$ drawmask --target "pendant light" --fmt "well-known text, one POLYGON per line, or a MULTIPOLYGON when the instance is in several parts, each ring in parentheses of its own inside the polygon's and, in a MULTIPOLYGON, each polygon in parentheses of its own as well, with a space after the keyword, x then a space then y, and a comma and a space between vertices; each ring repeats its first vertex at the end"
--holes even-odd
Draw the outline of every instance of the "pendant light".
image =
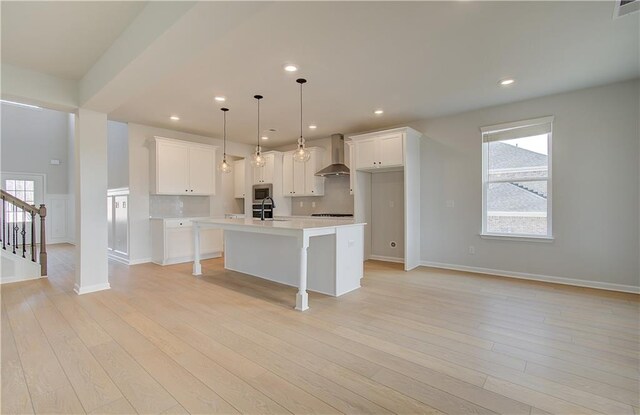
POLYGON ((226 157, 226 114, 229 109, 227 108, 221 108, 221 111, 223 111, 223 159, 219 166, 219 170, 223 173, 230 173, 232 170, 231 164, 227 162, 226 157))
POLYGON ((264 97, 260 95, 255 95, 254 97, 257 102, 257 144, 255 152, 252 156, 250 164, 254 167, 261 167, 265 166, 266 162, 265 158, 262 154, 260 143, 260 100, 264 97))
POLYGON ((310 158, 310 152, 305 146, 305 141, 303 137, 303 96, 302 94, 303 84, 307 82, 306 79, 300 78, 295 81, 300 84, 300 136, 298 139, 298 146, 297 150, 293 154, 293 159, 297 162, 307 162, 310 158))

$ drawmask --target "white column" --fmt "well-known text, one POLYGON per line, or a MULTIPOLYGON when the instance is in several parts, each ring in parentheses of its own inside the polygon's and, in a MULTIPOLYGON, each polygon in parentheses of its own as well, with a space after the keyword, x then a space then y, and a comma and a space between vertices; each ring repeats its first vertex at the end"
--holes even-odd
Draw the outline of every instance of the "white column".
POLYGON ((299 243, 300 241, 299 276, 299 281, 298 292, 296 296, 296 305, 295 309, 299 311, 304 311, 308 309, 308 294, 306 290, 307 288, 307 268, 308 264, 307 257, 307 251, 309 244, 309 237, 303 234, 300 238, 299 243))
POLYGON ((75 172, 76 264, 76 282, 74 290, 77 294, 83 294, 111 288, 108 281, 107 236, 107 205, 106 201, 107 187, 107 119, 106 114, 80 108, 77 113, 75 127, 75 152, 76 168, 75 172))

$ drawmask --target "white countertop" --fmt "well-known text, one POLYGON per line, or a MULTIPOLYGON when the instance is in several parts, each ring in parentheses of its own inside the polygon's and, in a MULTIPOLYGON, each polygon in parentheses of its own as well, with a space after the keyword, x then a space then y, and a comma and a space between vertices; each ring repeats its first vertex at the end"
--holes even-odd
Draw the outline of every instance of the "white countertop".
POLYGON ((203 218, 193 221, 200 225, 214 224, 225 225, 231 227, 241 227, 261 229, 303 230, 329 228, 352 226, 360 226, 365 224, 356 224, 348 221, 342 220, 314 219, 306 219, 298 218, 283 220, 261 220, 252 218, 236 219, 203 218))

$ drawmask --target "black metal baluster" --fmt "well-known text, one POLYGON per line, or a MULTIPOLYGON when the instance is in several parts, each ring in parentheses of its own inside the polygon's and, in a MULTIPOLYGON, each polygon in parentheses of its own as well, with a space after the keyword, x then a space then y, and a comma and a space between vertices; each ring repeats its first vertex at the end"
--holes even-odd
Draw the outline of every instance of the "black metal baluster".
POLYGON ((21 232, 22 240, 22 257, 26 259, 26 232, 25 228, 26 224, 26 213, 24 209, 22 209, 22 228, 21 232))
POLYGON ((31 211, 31 258, 32 262, 36 262, 36 240, 35 235, 36 237, 35 218, 35 213, 31 211))
POLYGON ((5 229, 6 223, 5 225, 6 219, 5 210, 6 202, 4 196, 2 196, 2 249, 6 251, 6 244, 5 229))
POLYGON ((17 233, 18 227, 16 223, 17 217, 17 206, 13 204, 13 212, 12 233, 12 237, 13 241, 12 248, 12 253, 16 255, 16 245, 17 233))

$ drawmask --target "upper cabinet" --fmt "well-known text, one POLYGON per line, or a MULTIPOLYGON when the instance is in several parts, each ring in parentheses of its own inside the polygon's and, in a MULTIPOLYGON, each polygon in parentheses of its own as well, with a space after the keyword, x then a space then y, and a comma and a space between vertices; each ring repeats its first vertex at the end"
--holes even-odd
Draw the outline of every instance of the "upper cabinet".
POLYGON ((241 159, 233 162, 234 186, 234 198, 245 198, 246 187, 245 180, 245 159, 241 159))
POLYGON ((267 152, 262 154, 265 158, 265 165, 262 167, 253 167, 253 184, 262 184, 264 183, 273 184, 274 180, 275 162, 275 154, 267 152))
POLYGON ((155 137, 151 157, 151 189, 154 194, 173 195, 214 195, 216 173, 215 164, 217 147, 201 144, 159 137, 155 137))
POLYGON ((283 196, 288 197, 313 196, 320 196, 324 195, 324 178, 316 176, 314 174, 323 167, 324 155, 324 150, 316 147, 307 148, 310 152, 310 159, 303 163, 294 161, 293 156, 293 151, 284 153, 283 160, 283 196))
POLYGON ((365 138, 360 139, 352 137, 354 143, 352 148, 355 152, 355 170, 368 170, 384 168, 400 167, 404 165, 404 134, 401 132, 393 132, 391 133, 384 133, 377 135, 369 135, 365 138))

